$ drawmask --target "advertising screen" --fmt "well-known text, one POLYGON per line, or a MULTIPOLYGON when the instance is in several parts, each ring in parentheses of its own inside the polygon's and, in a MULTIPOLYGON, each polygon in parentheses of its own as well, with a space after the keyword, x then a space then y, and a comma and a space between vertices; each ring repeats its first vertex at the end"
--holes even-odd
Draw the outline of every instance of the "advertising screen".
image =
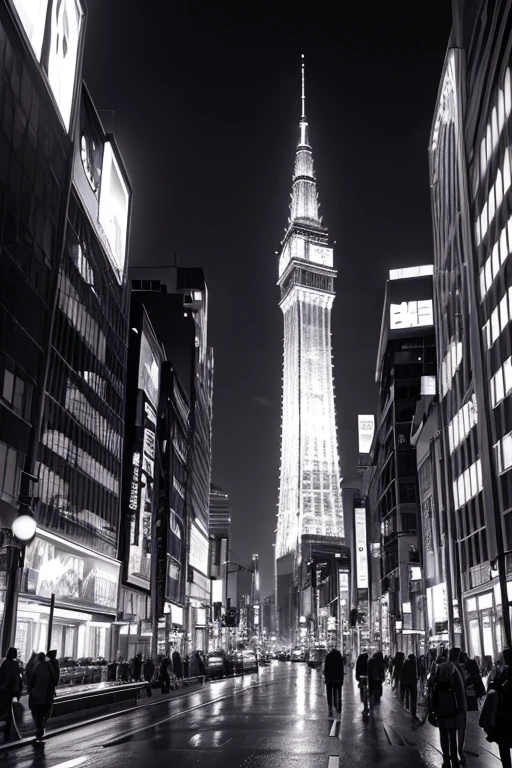
POLYGON ((36 536, 26 549, 23 574, 22 593, 48 598, 54 593, 58 604, 65 604, 116 612, 120 564, 116 561, 103 557, 70 542, 65 542, 39 530, 36 536))
POLYGON ((354 512, 355 516, 356 559, 357 589, 368 589, 368 564, 367 549, 366 526, 366 508, 355 508, 354 512))
POLYGON ((195 524, 192 524, 190 530, 190 542, 189 565, 206 575, 208 572, 208 538, 199 529, 195 524))
POLYGON ((412 301, 395 304, 390 304, 390 330, 429 326, 433 324, 433 303, 431 298, 426 300, 412 301))
POLYGON ((104 148, 101 184, 99 202, 99 214, 98 219, 106 238, 109 249, 109 255, 118 274, 123 274, 125 260, 128 222, 129 194, 110 142, 106 142, 104 148))
POLYGON ((66 129, 69 129, 76 74, 78 51, 83 13, 79 0, 55 0, 52 5, 50 33, 50 45, 48 61, 48 80, 66 129))
POLYGON ((375 417, 372 415, 358 415, 358 433, 359 453, 364 454, 370 453, 375 427, 375 417))
POLYGON ((33 51, 38 61, 40 60, 44 35, 48 3, 48 0, 13 0, 13 4, 15 8, 33 51))

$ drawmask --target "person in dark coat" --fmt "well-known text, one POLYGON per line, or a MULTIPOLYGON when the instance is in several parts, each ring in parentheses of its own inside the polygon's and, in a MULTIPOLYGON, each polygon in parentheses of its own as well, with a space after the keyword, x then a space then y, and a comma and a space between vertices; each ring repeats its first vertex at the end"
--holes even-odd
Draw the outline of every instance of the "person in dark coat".
POLYGON ((183 666, 181 657, 178 651, 176 649, 172 655, 172 661, 175 674, 178 681, 183 678, 183 666))
POLYGON ((29 705, 34 721, 36 728, 36 739, 41 740, 44 735, 46 723, 51 713, 52 708, 55 695, 55 674, 49 661, 47 661, 44 652, 38 653, 38 662, 33 671, 29 693, 29 705))
POLYGON ((393 676, 394 690, 398 689, 398 696, 402 704, 404 703, 404 691, 401 682, 402 669, 404 664, 405 656, 402 651, 397 651, 395 657, 393 668, 393 676))
POLYGON ((151 683, 153 679, 155 670, 155 666, 151 658, 151 657, 145 659, 143 667, 143 675, 147 685, 146 689, 148 698, 152 696, 152 692, 151 683))
POLYGON ((12 719, 12 703, 15 698, 19 701, 22 690, 22 677, 20 668, 17 658, 17 649, 13 647, 9 648, 5 659, 0 667, 0 717, 6 724, 4 730, 4 738, 6 741, 10 739, 13 724, 12 719))
POLYGON ((418 680, 416 656, 412 652, 404 662, 401 675, 401 687, 404 693, 404 701, 406 708, 410 710, 414 722, 418 722, 417 713, 417 686, 418 680))
POLYGON ((137 653, 134 657, 132 661, 133 679, 136 682, 140 682, 142 679, 142 653, 137 653))
POLYGON ((54 697, 55 695, 55 690, 58 685, 60 681, 60 668, 59 663, 57 659, 57 650, 49 650, 47 653, 47 657, 50 668, 52 674, 52 678, 54 686, 54 697))
POLYGON ((444 761, 443 768, 457 768, 466 764, 463 750, 466 720, 466 712, 467 706, 464 682, 457 664, 460 649, 451 649, 449 659, 442 655, 438 660, 429 699, 429 711, 436 717, 439 728, 441 747, 444 761))
POLYGON ((382 695, 382 686, 385 679, 386 671, 386 663, 381 651, 377 651, 369 661, 368 666, 369 688, 370 693, 373 697, 375 702, 379 702, 382 695))
POLYGON ((37 663, 37 656, 38 656, 37 652, 33 651, 25 667, 25 675, 27 691, 29 690, 30 686, 31 679, 33 671, 37 663))
POLYGON ((477 662, 473 659, 468 659, 465 664, 464 670, 465 674, 465 680, 467 704, 468 711, 478 711, 478 700, 485 696, 486 692, 477 662))
POLYGON ((162 694, 167 694, 170 690, 170 682, 169 665, 170 661, 169 658, 164 656, 161 660, 159 670, 159 676, 162 694))
POLYGON ((497 743, 503 768, 512 768, 511 752, 512 742, 512 649, 506 647, 503 651, 503 663, 498 674, 489 684, 489 688, 480 718, 480 725, 487 732, 487 741, 497 743), (491 718, 487 713, 491 709, 491 718))
POLYGON ((367 652, 363 651, 357 658, 355 672, 356 680, 359 684, 361 701, 364 702, 364 686, 362 678, 368 678, 369 674, 369 657, 367 652))
POLYGON ((332 715, 333 702, 338 713, 341 713, 342 699, 342 688, 344 680, 344 661, 340 652, 337 648, 333 647, 325 657, 324 668, 324 676, 326 687, 329 717, 333 716, 332 715))

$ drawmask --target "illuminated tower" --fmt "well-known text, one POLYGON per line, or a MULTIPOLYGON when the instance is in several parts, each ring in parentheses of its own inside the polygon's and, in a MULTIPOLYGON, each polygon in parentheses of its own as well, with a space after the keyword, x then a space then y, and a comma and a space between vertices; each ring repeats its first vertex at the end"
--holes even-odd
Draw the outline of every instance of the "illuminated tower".
POLYGON ((292 563, 294 572, 300 564, 302 536, 344 537, 344 525, 335 419, 331 333, 331 310, 335 294, 334 289, 333 249, 330 244, 327 229, 322 226, 305 107, 304 66, 302 61, 302 106, 299 141, 296 152, 291 199, 289 225, 283 241, 279 262, 280 305, 284 319, 282 434, 279 506, 276 543, 277 589, 279 594, 280 558, 292 563))

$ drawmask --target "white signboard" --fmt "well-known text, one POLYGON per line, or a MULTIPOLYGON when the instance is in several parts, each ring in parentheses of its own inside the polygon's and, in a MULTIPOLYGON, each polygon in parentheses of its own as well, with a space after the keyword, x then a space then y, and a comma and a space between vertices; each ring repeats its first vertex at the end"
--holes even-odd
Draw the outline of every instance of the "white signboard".
POLYGON ((206 575, 208 574, 208 554, 209 550, 208 545, 208 538, 201 532, 197 526, 193 523, 190 529, 190 542, 189 565, 206 575))
POLYGON ((309 249, 309 261, 321 265, 332 268, 333 266, 333 252, 332 248, 318 245, 310 244, 309 249))
POLYGON ((400 304, 390 304, 390 330, 429 326, 433 324, 433 303, 431 298, 427 300, 403 302, 400 304))
POLYGON ((69 127, 75 83, 79 42, 83 13, 80 2, 76 0, 60 0, 53 3, 51 16, 50 43, 48 66, 48 80, 67 131, 69 127))
POLYGON ((357 589, 367 589, 369 585, 368 572, 367 538, 366 533, 366 508, 355 508, 354 512, 355 516, 355 530, 356 552, 356 567, 357 589))
POLYGON ((358 415, 358 433, 359 453, 364 454, 370 453, 371 446, 373 439, 375 428, 375 417, 372 415, 358 415))
POLYGON ((109 256, 117 273, 120 283, 123 273, 126 253, 129 200, 129 193, 110 142, 106 142, 104 146, 102 173, 99 203, 98 219, 106 238, 109 249, 109 256))

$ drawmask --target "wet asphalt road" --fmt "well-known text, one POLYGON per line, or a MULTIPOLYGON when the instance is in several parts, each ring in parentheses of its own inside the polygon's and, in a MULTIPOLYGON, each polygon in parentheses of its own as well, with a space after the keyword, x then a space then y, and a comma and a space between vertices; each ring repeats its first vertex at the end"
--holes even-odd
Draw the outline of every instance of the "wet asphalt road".
MULTIPOLYGON (((175 700, 166 700, 58 735, 52 736, 40 744, 32 744, 0 753, 2 768, 103 768, 170 768, 194 768, 340 768, 347 766, 358 768, 440 768, 442 761, 436 730, 427 725, 419 729, 413 728, 408 714, 398 705, 388 686, 380 706, 374 708, 369 719, 363 719, 356 689, 350 671, 346 676, 341 719, 329 721, 323 683, 318 671, 309 672, 304 664, 274 662, 270 668, 263 668, 259 674, 212 683, 199 690, 175 700)), ((499 768, 500 764, 491 745, 482 746, 481 730, 469 727, 468 741, 468 768, 499 768)))

